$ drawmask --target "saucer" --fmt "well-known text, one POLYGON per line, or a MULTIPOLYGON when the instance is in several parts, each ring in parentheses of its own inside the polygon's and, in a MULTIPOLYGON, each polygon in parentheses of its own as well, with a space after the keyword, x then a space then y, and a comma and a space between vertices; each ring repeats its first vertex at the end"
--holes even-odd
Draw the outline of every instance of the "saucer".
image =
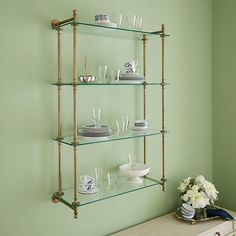
POLYGON ((95 194, 99 191, 97 190, 99 189, 95 188, 89 191, 84 190, 79 188, 79 191, 77 191, 81 194, 87 194, 85 195, 95 194))

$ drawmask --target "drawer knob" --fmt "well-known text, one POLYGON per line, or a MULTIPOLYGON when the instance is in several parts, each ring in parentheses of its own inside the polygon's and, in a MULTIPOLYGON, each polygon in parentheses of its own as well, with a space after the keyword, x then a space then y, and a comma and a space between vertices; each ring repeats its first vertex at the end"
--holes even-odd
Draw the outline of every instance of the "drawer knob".
POLYGON ((216 234, 217 236, 221 236, 221 233, 220 232, 216 232, 216 234))

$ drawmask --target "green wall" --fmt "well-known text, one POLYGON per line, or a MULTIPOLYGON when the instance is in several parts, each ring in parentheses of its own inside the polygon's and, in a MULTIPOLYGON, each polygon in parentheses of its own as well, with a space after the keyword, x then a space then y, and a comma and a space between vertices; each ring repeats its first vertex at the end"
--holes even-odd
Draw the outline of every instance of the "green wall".
MULTIPOLYGON (((6 236, 20 235, 29 236, 56 235, 60 236, 69 235, 93 236, 106 235, 170 211, 176 208, 178 200, 177 184, 183 178, 190 175, 204 174, 208 179, 212 179, 212 96, 211 92, 212 64, 212 0, 158 0, 138 1, 133 0, 121 1, 107 0, 73 1, 44 0, 38 1, 21 0, 23 1, 1 1, 0 14, 0 48, 1 81, 0 92, 1 121, 0 176, 1 193, 0 198, 0 234, 6 236), (144 17, 144 30, 158 30, 162 22, 166 24, 167 32, 171 35, 166 42, 166 80, 172 84, 167 89, 166 106, 166 127, 170 132, 167 137, 166 144, 168 186, 165 194, 158 186, 79 208, 79 219, 74 221, 72 211, 62 204, 53 204, 50 199, 57 186, 57 145, 50 139, 56 136, 56 90, 51 84, 56 78, 56 33, 50 29, 50 22, 52 18, 64 19, 70 17, 72 9, 78 9, 79 19, 92 22, 94 14, 106 12, 111 13, 136 14, 144 17)), ((104 122, 112 123, 121 113, 132 115, 133 119, 142 116, 141 101, 141 90, 132 88, 110 90, 93 88, 80 90, 78 95, 79 125, 91 118, 90 112, 92 107, 102 107, 104 122)), ((128 39, 113 38, 109 41, 103 37, 93 38, 89 35, 79 36, 78 57, 80 62, 86 54, 91 62, 91 71, 95 74, 98 63, 108 64, 109 68, 120 67, 125 61, 134 58, 141 62, 141 42, 134 43, 128 39)), ((79 174, 91 170, 92 167, 100 165, 107 169, 111 169, 126 161, 127 153, 132 152, 142 153, 142 147, 138 141, 120 142, 83 147, 79 150, 78 165, 79 174)), ((160 81, 160 39, 148 41, 148 75, 160 81)), ((160 127, 160 88, 151 89, 148 98, 149 119, 153 126, 160 127)), ((63 68, 63 81, 71 81, 71 33, 62 32, 63 68)), ((156 165, 152 169, 160 179, 160 137, 149 138, 148 160, 156 165)), ((63 186, 67 188, 72 186, 72 149, 63 146, 63 186)), ((71 133, 71 89, 65 89, 63 95, 63 133, 67 134, 71 133)), ((78 70, 81 66, 78 61, 78 70)))
POLYGON ((236 98, 235 87, 236 86, 235 75, 236 47, 235 48, 236 36, 235 26, 236 19, 235 12, 236 6, 236 2, 232 0, 221 1, 219 0, 214 0, 213 3, 213 60, 213 148, 213 171, 214 181, 220 192, 220 199, 219 203, 224 206, 236 210, 236 204, 235 199, 236 193, 236 189, 233 183, 236 176, 235 167, 236 148, 235 143, 235 138, 236 126, 235 122, 236 118, 235 102, 236 98))

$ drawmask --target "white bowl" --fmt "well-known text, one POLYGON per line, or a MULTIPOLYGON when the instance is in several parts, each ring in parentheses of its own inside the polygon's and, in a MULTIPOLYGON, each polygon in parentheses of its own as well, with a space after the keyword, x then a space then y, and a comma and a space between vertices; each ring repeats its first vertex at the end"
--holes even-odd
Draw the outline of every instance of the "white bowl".
POLYGON ((125 164, 120 166, 119 168, 121 172, 129 177, 129 181, 132 183, 142 183, 143 180, 140 177, 147 175, 150 171, 150 167, 149 166, 145 164, 140 164, 138 163, 133 165, 131 164, 125 164))

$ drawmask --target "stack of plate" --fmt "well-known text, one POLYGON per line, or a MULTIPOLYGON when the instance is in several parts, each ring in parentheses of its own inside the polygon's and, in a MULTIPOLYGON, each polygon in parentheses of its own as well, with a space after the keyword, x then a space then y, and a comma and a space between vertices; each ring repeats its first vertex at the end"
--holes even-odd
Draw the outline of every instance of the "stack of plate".
POLYGON ((78 134, 82 136, 89 137, 105 137, 110 135, 112 131, 107 125, 102 125, 98 127, 97 127, 93 124, 89 124, 91 125, 87 125, 83 126, 80 130, 79 128, 78 134))
POLYGON ((138 131, 144 131, 148 129, 148 121, 146 120, 136 120, 134 124, 133 130, 138 131))
POLYGON ((185 204, 182 204, 181 209, 181 213, 184 218, 191 219, 194 217, 195 213, 195 209, 191 206, 187 204, 183 203, 185 204))
POLYGON ((124 73, 120 75, 119 79, 120 83, 128 83, 139 84, 144 82, 144 76, 141 75, 137 73, 124 73))

